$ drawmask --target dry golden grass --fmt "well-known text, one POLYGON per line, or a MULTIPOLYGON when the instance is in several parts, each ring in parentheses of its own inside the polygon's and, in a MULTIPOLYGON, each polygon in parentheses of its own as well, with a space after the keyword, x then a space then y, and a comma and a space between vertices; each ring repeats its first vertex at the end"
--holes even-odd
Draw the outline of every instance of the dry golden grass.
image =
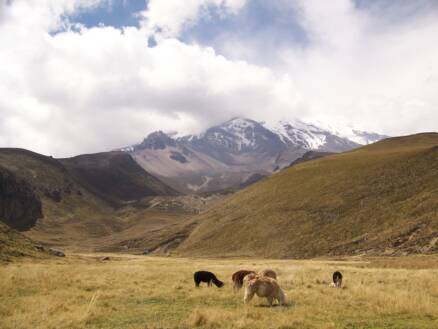
POLYGON ((24 260, 0 266, 0 328, 195 328, 433 328, 438 328, 438 282, 437 257, 428 256, 432 268, 426 268, 424 258, 410 257, 399 259, 380 258, 375 260, 348 259, 340 261, 332 260, 311 260, 303 261, 281 260, 230 260, 163 258, 122 255, 110 255, 110 262, 99 262, 99 255, 72 255, 65 259, 37 260, 24 260), (266 300, 255 298, 250 305, 243 305, 243 290, 234 294, 230 278, 233 272, 239 269, 258 269, 271 268, 277 271, 280 284, 287 294, 288 307, 266 307, 266 300), (210 287, 195 288, 192 277, 193 272, 201 269, 213 271, 227 284, 221 289, 210 287), (328 288, 333 270, 341 270, 344 274, 344 289, 328 288), (415 264, 404 268, 398 268, 402 264, 415 264))

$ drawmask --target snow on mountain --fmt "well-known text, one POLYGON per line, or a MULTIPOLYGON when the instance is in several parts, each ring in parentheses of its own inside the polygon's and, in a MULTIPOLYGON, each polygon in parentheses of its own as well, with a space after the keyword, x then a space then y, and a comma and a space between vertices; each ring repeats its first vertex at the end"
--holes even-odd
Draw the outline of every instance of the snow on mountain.
POLYGON ((136 145, 132 145, 118 149, 115 150, 119 151, 126 152, 130 153, 128 152, 133 152, 134 150, 134 146, 136 145))
POLYGON ((144 168, 158 177, 171 186, 182 191, 209 191, 238 186, 254 174, 261 175, 268 175, 274 171, 285 167, 308 151, 313 150, 323 152, 341 152, 374 142, 386 137, 375 133, 364 132, 350 127, 344 127, 336 129, 327 125, 308 123, 298 120, 282 120, 273 124, 264 123, 245 118, 237 117, 218 125, 211 127, 199 135, 190 135, 182 136, 176 133, 153 132, 140 143, 121 150, 131 153, 136 161, 144 168))
POLYGON ((305 148, 310 150, 314 150, 318 149, 326 143, 326 136, 323 130, 315 126, 307 124, 298 120, 290 121, 282 120, 270 126, 267 124, 265 124, 266 127, 275 133, 279 135, 282 141, 287 144, 292 144, 299 145, 305 148))
POLYGON ((234 118, 224 123, 211 127, 204 132, 196 136, 189 136, 178 139, 179 142, 191 148, 208 155, 222 162, 229 164, 244 164, 249 162, 248 157, 250 154, 253 158, 258 157, 272 157, 285 149, 286 145, 282 142, 277 134, 267 129, 260 123, 250 119, 242 118, 234 118))
POLYGON ((329 124, 318 121, 315 124, 325 130, 333 134, 343 138, 349 139, 349 140, 361 145, 366 145, 374 143, 378 141, 389 137, 389 136, 372 132, 363 131, 356 128, 350 125, 337 125, 329 124))
POLYGON ((366 145, 371 144, 383 139, 388 138, 390 136, 367 132, 354 129, 352 129, 350 134, 344 134, 345 137, 356 142, 357 143, 362 145, 366 145))
POLYGON ((120 150, 130 152, 136 149, 147 148, 163 148, 167 145, 174 146, 175 143, 194 144, 204 143, 211 147, 218 147, 227 148, 232 151, 237 152, 247 151, 256 149, 258 145, 262 141, 279 138, 280 141, 287 146, 297 146, 309 150, 318 150, 326 147, 330 137, 340 140, 344 140, 347 149, 376 142, 389 136, 379 134, 371 132, 362 131, 350 126, 337 127, 319 122, 315 123, 307 123, 297 119, 285 120, 284 119, 274 123, 258 122, 250 119, 237 117, 218 125, 210 128, 198 135, 183 135, 176 132, 166 133, 159 131, 152 133, 141 143, 126 147, 120 150))
POLYGON ((254 128, 257 123, 251 120, 246 119, 242 118, 234 118, 225 123, 221 125, 221 128, 233 135, 234 138, 239 150, 242 150, 243 147, 247 147, 255 145, 255 137, 254 128))
POLYGON ((351 139, 315 124, 309 123, 294 119, 295 120, 282 120, 273 124, 265 124, 266 127, 280 136, 284 143, 293 147, 300 147, 307 150, 315 150, 331 152, 343 152, 360 146, 361 144, 351 139))

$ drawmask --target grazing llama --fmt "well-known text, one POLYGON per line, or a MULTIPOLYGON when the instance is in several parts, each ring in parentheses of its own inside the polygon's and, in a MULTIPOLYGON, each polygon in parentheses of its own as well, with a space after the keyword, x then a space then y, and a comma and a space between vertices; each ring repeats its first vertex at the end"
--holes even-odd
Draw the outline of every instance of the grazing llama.
POLYGON ((332 287, 341 288, 342 284, 342 281, 343 277, 341 273, 342 272, 337 271, 333 273, 333 282, 329 285, 332 287))
POLYGON ((220 288, 225 284, 217 278, 212 272, 204 271, 198 271, 194 273, 194 277, 195 285, 197 288, 201 284, 199 283, 204 282, 208 284, 210 287, 212 283, 216 285, 216 286, 220 288))
POLYGON ((245 286, 244 302, 245 304, 249 303, 255 294, 260 297, 266 297, 269 305, 271 307, 275 298, 278 301, 279 305, 284 305, 286 301, 285 295, 283 291, 278 284, 276 280, 269 277, 257 277, 247 282, 249 283, 245 286))

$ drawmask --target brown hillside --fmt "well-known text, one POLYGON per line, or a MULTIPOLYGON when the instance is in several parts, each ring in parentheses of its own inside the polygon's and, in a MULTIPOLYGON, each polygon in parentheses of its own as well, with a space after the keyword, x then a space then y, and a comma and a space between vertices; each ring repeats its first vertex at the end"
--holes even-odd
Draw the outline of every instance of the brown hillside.
POLYGON ((362 254, 393 254, 438 252, 438 133, 425 133, 409 136, 389 139, 349 152, 330 156, 297 165, 280 172, 230 197, 196 219, 199 224, 176 251, 183 255, 210 256, 234 256, 295 257, 300 258, 327 255, 362 254))
POLYGON ((82 155, 71 158, 63 159, 59 160, 67 169, 78 182, 92 193, 111 203, 116 205, 125 203, 135 201, 147 196, 166 195, 176 195, 177 192, 163 183, 153 176, 148 173, 136 163, 130 155, 124 152, 106 152, 102 153, 82 155))
POLYGON ((44 245, 69 249, 93 251, 111 246, 111 250, 130 250, 132 244, 131 239, 150 237, 147 241, 134 244, 138 251, 145 247, 158 245, 162 236, 166 239, 173 234, 175 223, 179 225, 180 221, 185 220, 190 214, 175 212, 170 214, 152 210, 150 205, 141 203, 145 195, 152 199, 159 195, 174 195, 174 191, 147 173, 135 163, 129 155, 112 152, 82 156, 61 161, 26 150, 5 148, 0 150, 0 182, 1 186, 0 201, 0 220, 21 230, 26 230, 26 236, 44 245), (120 206, 127 203, 132 205, 126 208, 120 206))

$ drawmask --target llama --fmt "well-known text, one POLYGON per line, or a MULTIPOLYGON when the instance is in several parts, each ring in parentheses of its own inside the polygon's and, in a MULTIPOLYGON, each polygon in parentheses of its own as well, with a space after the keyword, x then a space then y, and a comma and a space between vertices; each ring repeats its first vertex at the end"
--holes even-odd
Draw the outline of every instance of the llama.
POLYGON ((333 282, 329 285, 332 287, 340 288, 342 285, 342 281, 343 277, 341 273, 342 272, 337 271, 333 273, 333 282))
POLYGON ((244 302, 245 304, 249 303, 255 294, 260 297, 266 297, 268 301, 269 306, 271 306, 275 298, 280 305, 284 305, 286 301, 286 297, 283 291, 278 284, 276 280, 269 277, 256 277, 248 282, 245 287, 244 302))
POLYGON ((204 271, 198 271, 194 273, 194 279, 196 287, 199 287, 200 283, 204 282, 208 284, 210 287, 212 283, 216 285, 219 289, 221 287, 225 284, 217 278, 212 272, 204 271))

